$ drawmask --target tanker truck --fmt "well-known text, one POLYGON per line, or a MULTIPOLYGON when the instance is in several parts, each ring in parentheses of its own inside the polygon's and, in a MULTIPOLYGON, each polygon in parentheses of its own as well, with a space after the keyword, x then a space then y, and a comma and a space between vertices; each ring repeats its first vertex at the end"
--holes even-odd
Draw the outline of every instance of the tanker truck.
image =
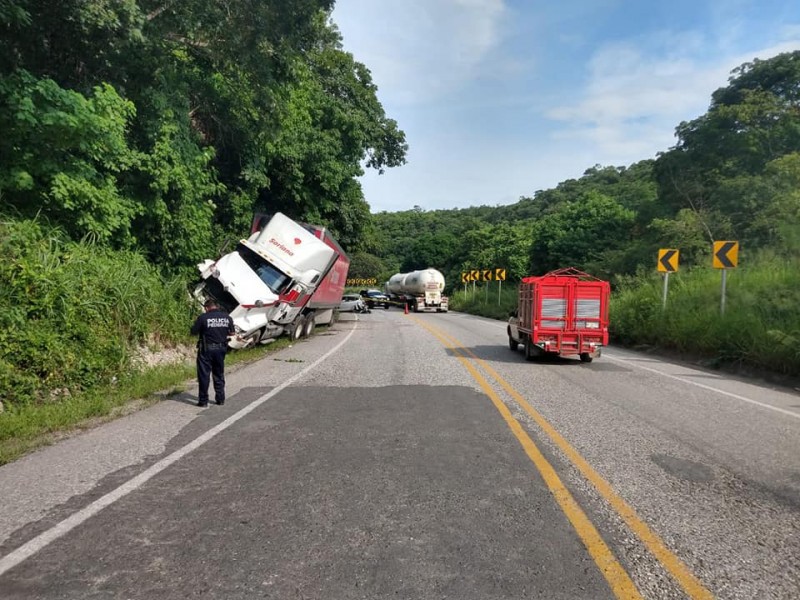
POLYGON ((432 311, 439 312, 448 312, 448 298, 443 293, 445 286, 444 276, 436 269, 429 268, 408 273, 399 273, 392 276, 385 284, 385 290, 392 301, 406 306, 414 312, 432 311))

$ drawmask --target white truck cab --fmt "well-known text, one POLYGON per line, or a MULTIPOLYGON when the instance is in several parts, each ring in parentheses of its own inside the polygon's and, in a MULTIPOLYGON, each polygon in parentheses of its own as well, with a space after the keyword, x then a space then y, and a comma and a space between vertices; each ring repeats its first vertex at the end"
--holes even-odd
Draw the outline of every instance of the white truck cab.
POLYGON ((277 212, 264 228, 254 233, 246 240, 241 240, 235 250, 214 261, 206 260, 197 265, 203 280, 196 288, 194 295, 200 302, 210 297, 232 316, 237 334, 228 344, 233 348, 242 348, 253 345, 265 339, 277 337, 298 321, 308 301, 338 257, 336 251, 308 230, 282 214, 277 212))

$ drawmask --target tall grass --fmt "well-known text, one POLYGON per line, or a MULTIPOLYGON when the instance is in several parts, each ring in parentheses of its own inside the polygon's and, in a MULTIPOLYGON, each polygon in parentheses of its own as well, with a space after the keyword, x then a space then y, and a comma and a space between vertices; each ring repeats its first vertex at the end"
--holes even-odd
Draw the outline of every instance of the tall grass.
POLYGON ((4 220, 0 226, 0 303, 5 308, 0 313, 0 397, 6 410, 32 403, 47 403, 101 386, 113 379, 121 379, 135 369, 133 358, 136 347, 153 341, 170 344, 185 339, 193 311, 182 281, 175 279, 165 279, 141 256, 133 252, 108 250, 87 242, 75 243, 39 222, 4 220))
POLYGON ((707 358, 713 363, 747 367, 784 374, 800 374, 800 260, 781 258, 764 252, 748 264, 728 271, 725 313, 721 309, 721 271, 704 268, 699 268, 670 275, 667 305, 662 309, 663 279, 656 275, 641 276, 629 281, 612 295, 611 312, 611 332, 615 340, 628 345, 646 344, 707 358))
POLYGON ((449 297, 449 307, 454 310, 505 321, 509 317, 509 312, 517 307, 517 284, 504 282, 501 288, 496 281, 487 286, 485 285, 473 289, 470 284, 465 291, 463 287, 451 293, 449 297))

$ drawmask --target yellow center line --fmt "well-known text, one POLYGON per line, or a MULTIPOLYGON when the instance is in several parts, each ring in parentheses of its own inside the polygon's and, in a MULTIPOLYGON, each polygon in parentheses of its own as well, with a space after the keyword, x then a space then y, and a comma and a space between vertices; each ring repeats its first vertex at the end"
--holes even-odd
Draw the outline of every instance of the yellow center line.
POLYGON ((638 515, 634 509, 617 494, 609 483, 599 475, 568 441, 506 381, 482 359, 466 348, 455 338, 443 332, 438 333, 433 327, 415 318, 417 322, 430 331, 433 335, 446 343, 453 343, 462 351, 472 357, 523 409, 550 438, 609 504, 685 591, 688 596, 694 600, 714 600, 712 594, 681 560, 678 556, 671 551, 661 539, 638 515))
POLYGON ((631 579, 602 538, 597 530, 563 483, 552 466, 547 460, 489 383, 461 352, 463 348, 452 345, 445 338, 432 328, 412 317, 451 350, 488 396, 522 446, 527 455, 534 464, 565 515, 589 552, 617 598, 635 600, 642 598, 631 579))

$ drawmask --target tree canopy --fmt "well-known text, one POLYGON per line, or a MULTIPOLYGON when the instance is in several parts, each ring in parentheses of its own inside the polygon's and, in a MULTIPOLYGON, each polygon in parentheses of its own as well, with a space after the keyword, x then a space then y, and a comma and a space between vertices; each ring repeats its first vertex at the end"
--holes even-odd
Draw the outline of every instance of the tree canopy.
POLYGON ((333 0, 266 0, 226 3, 211 1, 93 0, 52 3, 41 0, 3 0, 0 4, 0 124, 5 135, 0 140, 0 210, 15 216, 44 218, 76 239, 89 237, 112 248, 139 250, 166 269, 183 269, 212 254, 223 237, 242 235, 255 211, 281 212, 331 228, 346 247, 357 248, 371 216, 357 179, 364 167, 381 170, 405 163, 405 135, 383 111, 368 69, 343 49, 340 34, 329 18, 333 0))

